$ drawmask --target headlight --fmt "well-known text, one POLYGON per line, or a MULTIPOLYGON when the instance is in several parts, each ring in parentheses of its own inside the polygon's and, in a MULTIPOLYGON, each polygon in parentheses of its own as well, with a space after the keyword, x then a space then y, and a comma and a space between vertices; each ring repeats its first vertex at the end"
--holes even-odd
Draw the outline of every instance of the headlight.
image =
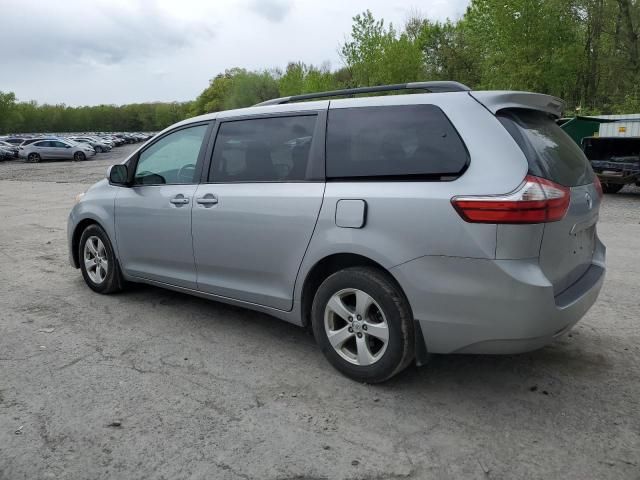
POLYGON ((82 199, 84 197, 85 193, 84 192, 76 195, 75 200, 75 204, 79 203, 82 199))

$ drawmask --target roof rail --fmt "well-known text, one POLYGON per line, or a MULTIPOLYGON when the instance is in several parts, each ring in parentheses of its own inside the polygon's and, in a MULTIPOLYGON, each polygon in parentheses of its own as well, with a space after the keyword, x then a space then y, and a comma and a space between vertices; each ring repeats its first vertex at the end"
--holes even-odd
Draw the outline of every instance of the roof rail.
POLYGON ((451 92, 470 91, 471 89, 467 86, 458 82, 452 81, 431 81, 427 82, 416 82, 368 87, 363 87, 313 93, 289 96, 268 100, 257 104, 253 106, 277 105, 307 100, 339 96, 351 96, 361 94, 390 91, 411 90, 424 90, 433 93, 451 92))

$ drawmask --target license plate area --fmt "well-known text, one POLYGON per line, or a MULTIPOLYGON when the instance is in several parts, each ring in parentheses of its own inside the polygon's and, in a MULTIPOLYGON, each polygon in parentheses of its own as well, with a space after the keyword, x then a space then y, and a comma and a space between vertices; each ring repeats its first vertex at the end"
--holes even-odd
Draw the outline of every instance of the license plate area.
POLYGON ((595 244, 595 235, 596 227, 595 224, 578 231, 573 234, 574 238, 574 242, 573 254, 581 258, 592 258, 595 244))

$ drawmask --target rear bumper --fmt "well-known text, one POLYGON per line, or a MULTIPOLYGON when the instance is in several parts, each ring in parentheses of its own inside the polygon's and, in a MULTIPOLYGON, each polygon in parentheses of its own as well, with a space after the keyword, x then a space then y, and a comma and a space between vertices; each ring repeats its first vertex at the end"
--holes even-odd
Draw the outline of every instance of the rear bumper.
POLYGON ((423 257, 393 268, 392 272, 406 293, 412 308, 414 316, 422 331, 427 351, 433 353, 511 354, 538 349, 565 333, 582 318, 596 300, 605 278, 605 246, 598 240, 591 266, 583 276, 560 295, 554 296, 553 287, 540 268, 537 259, 513 260, 490 260, 448 257, 423 257))

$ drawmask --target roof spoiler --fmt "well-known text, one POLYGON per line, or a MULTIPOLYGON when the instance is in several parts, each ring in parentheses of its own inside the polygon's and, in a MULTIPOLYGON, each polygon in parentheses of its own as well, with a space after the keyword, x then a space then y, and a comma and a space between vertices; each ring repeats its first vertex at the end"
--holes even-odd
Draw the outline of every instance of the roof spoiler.
POLYGON ((494 114, 503 109, 516 108, 523 108, 537 110, 545 112, 559 119, 565 107, 565 102, 558 98, 550 95, 526 92, 500 91, 470 91, 470 95, 494 114))

